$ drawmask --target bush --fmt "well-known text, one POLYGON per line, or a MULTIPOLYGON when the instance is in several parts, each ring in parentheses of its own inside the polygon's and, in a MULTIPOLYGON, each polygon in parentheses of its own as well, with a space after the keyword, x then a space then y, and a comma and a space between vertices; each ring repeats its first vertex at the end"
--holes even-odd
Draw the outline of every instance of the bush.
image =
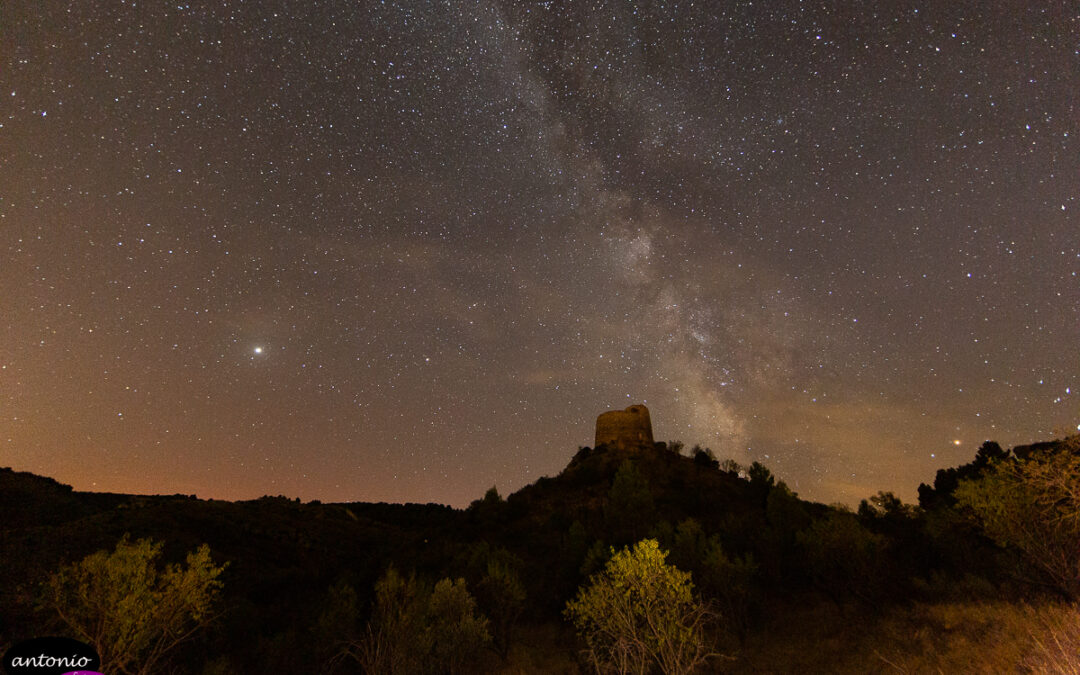
POLYGON ((217 579, 226 566, 214 566, 206 544, 187 554, 186 566, 169 565, 159 572, 156 563, 163 545, 144 538, 130 544, 125 534, 113 552, 99 551, 54 573, 45 584, 43 604, 54 611, 78 638, 93 644, 101 658, 101 670, 129 675, 160 672, 165 656, 178 645, 190 639, 214 618, 214 607, 223 584, 217 579))
POLYGON ((666 674, 691 672, 711 656, 705 637, 705 624, 711 617, 710 611, 694 596, 690 574, 665 563, 667 553, 660 549, 657 540, 648 539, 615 554, 601 574, 594 575, 573 601, 568 603, 565 612, 587 644, 589 659, 598 672, 641 673, 656 667, 666 674))
POLYGON ((1067 448, 1047 455, 1034 455, 1024 459, 1006 458, 993 462, 983 476, 977 479, 961 481, 955 492, 958 505, 973 515, 989 537, 1002 546, 1011 547, 1019 551, 1028 565, 1062 593, 1074 599, 1080 596, 1080 457, 1067 448))
POLYGON ((430 591, 413 576, 405 579, 391 566, 376 584, 375 607, 364 638, 349 645, 342 655, 357 660, 365 673, 413 675, 419 673, 453 673, 472 672, 480 650, 490 642, 487 619, 477 613, 475 600, 468 592, 463 579, 442 579, 430 591))
POLYGON ((885 541, 883 537, 872 533, 862 526, 854 514, 840 511, 831 511, 826 518, 815 521, 809 528, 798 533, 797 540, 804 554, 807 570, 821 590, 838 602, 850 594, 863 600, 872 600, 879 588, 882 557, 885 541))
POLYGON ((617 471, 609 493, 605 513, 609 534, 618 541, 633 541, 646 532, 647 524, 655 519, 655 507, 648 479, 631 460, 624 460, 617 471))

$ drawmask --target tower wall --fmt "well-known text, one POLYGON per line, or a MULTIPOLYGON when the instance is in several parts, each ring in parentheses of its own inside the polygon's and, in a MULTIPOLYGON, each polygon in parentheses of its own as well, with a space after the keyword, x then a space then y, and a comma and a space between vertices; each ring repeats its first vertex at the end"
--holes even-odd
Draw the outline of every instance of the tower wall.
POLYGON ((638 447, 651 447, 653 443, 650 415, 646 406, 637 404, 620 411, 609 411, 598 416, 596 424, 596 434, 594 448, 603 445, 620 449, 626 449, 638 447))

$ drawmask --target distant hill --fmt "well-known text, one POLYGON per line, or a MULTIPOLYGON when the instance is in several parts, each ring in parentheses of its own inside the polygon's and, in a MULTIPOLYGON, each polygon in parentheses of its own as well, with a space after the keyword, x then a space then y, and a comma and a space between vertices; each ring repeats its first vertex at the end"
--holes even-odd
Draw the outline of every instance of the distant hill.
POLYGON ((54 524, 77 518, 86 512, 84 500, 67 485, 62 484, 53 479, 25 472, 16 472, 9 468, 0 468, 0 531, 35 526, 54 524))
POLYGON ((436 504, 304 503, 279 496, 236 502, 198 499, 184 495, 150 496, 80 492, 51 479, 8 469, 0 469, 0 530, 6 555, 0 556, 0 577, 16 582, 0 590, 0 602, 16 609, 0 619, 0 634, 18 633, 32 605, 32 589, 48 572, 100 549, 109 549, 124 535, 166 541, 165 559, 176 560, 201 543, 208 543, 216 560, 230 562, 225 578, 226 598, 239 607, 269 597, 302 613, 339 578, 351 578, 362 595, 369 594, 375 579, 388 564, 434 576, 444 574, 463 550, 478 542, 507 549, 523 561, 531 596, 548 600, 540 603, 549 617, 557 617, 566 598, 581 581, 582 547, 602 540, 607 545, 625 545, 630 539, 607 534, 613 519, 608 499, 616 473, 624 463, 632 464, 646 480, 653 507, 639 531, 643 537, 659 520, 674 524, 692 516, 710 530, 759 529, 765 525, 764 494, 739 477, 669 451, 659 443, 655 448, 630 451, 583 448, 558 476, 542 478, 502 500, 486 504, 480 500, 464 511, 436 504), (567 541, 576 522, 582 542, 567 541))
MULTIPOLYGON (((707 450, 695 448, 688 457, 662 443, 631 449, 581 448, 557 476, 542 478, 503 499, 494 489, 464 510, 435 504, 305 503, 279 496, 234 502, 197 499, 186 495, 152 496, 80 492, 49 478, 0 468, 0 598, 0 649, 13 641, 57 630, 35 607, 38 586, 54 570, 100 549, 111 549, 123 535, 165 541, 164 560, 175 563, 196 546, 207 542, 216 562, 229 562, 223 578, 225 614, 216 630, 190 649, 186 656, 192 668, 215 655, 226 655, 235 672, 307 672, 336 647, 324 636, 332 586, 353 588, 358 622, 367 618, 376 579, 391 565, 429 580, 462 576, 475 591, 491 559, 500 559, 519 577, 529 599, 522 621, 566 633, 561 611, 590 574, 602 568, 610 552, 647 536, 658 539, 673 563, 693 574, 696 588, 719 605, 731 634, 754 634, 768 652, 767 625, 792 609, 854 603, 874 610, 920 597, 935 598, 953 588, 986 588, 998 595, 1013 585, 1008 574, 1015 559, 996 548, 951 507, 950 498, 958 480, 975 477, 995 458, 1051 452, 1064 448, 1080 453, 1080 435, 1005 451, 988 442, 970 464, 939 472, 933 486, 921 486, 924 511, 881 493, 854 512, 803 501, 763 466, 720 465, 707 450)), ((573 645, 563 637, 549 638, 573 660, 573 645)))

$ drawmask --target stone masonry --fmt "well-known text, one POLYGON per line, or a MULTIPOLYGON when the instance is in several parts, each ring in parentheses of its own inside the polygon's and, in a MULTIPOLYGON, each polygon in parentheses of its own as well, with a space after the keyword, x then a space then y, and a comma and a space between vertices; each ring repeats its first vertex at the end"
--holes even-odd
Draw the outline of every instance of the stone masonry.
POLYGON ((623 450, 635 448, 650 447, 654 444, 648 407, 637 403, 621 411, 609 411, 598 416, 596 424, 596 432, 594 448, 602 445, 623 450))

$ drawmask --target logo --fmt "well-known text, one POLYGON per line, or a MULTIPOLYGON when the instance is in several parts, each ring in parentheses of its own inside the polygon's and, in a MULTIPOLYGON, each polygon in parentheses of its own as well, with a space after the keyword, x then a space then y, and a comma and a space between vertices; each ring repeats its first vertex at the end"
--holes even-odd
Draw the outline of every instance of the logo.
POLYGON ((102 675, 96 671, 100 665, 100 657, 92 646, 74 639, 61 637, 39 637, 16 643, 3 656, 3 668, 8 675, 102 675))

